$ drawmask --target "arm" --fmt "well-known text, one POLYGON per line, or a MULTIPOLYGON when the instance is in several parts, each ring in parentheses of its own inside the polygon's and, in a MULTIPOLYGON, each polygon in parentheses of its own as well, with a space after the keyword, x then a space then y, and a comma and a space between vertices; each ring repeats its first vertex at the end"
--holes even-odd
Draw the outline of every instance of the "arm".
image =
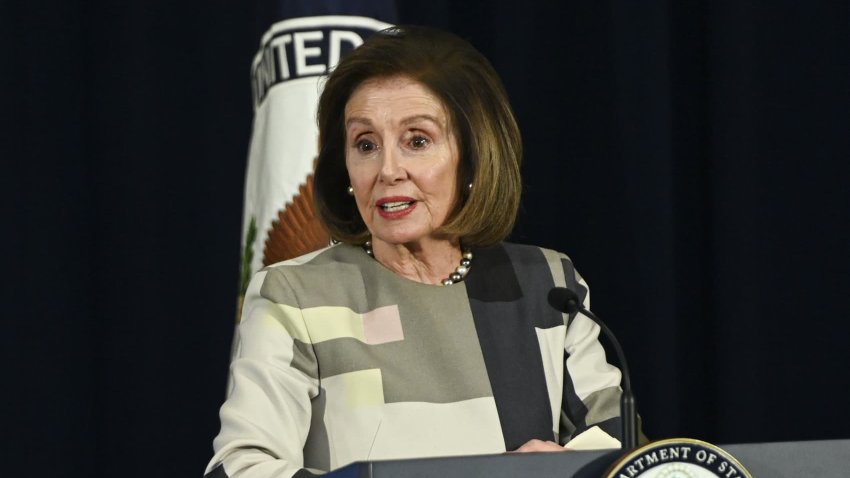
POLYGON ((562 431, 560 444, 554 442, 535 439, 528 441, 515 451, 520 452, 565 451, 563 444, 582 432, 595 425, 613 437, 620 437, 619 405, 620 389, 620 371, 607 363, 604 351, 598 341, 599 326, 587 318, 587 323, 573 319, 567 333, 566 350, 568 354, 564 379, 564 392, 561 422, 562 431))
MULTIPOLYGON (((562 413, 562 422, 563 432, 560 439, 564 442, 591 427, 596 425, 613 437, 620 437, 619 403, 621 374, 620 370, 608 363, 604 350, 599 340, 600 327, 590 319, 581 314, 570 316, 566 334, 565 351, 567 356, 564 380, 564 391, 562 413)), ((585 307, 589 307, 589 293, 585 282, 577 272, 568 270, 567 284, 575 290, 584 291, 583 303, 585 307)))
POLYGON ((207 476, 242 478, 310 476, 303 468, 303 447, 309 433, 311 414, 311 399, 318 394, 318 380, 309 370, 315 370, 315 358, 309 345, 298 344, 297 338, 307 334, 298 308, 278 304, 264 297, 261 292, 265 280, 282 280, 282 276, 271 277, 264 271, 254 277, 246 294, 242 321, 239 326, 239 342, 231 365, 232 389, 220 411, 221 431, 214 441, 215 454, 206 470, 207 476))

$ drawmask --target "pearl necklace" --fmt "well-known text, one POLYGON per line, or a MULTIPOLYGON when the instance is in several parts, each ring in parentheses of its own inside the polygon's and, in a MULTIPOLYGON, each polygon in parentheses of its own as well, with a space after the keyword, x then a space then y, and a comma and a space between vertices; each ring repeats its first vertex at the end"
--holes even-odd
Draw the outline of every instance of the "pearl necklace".
MULTIPOLYGON (((459 265, 451 275, 447 278, 441 281, 442 285, 451 285, 463 281, 471 268, 471 266, 473 255, 470 250, 462 251, 462 257, 459 265)), ((363 246, 363 248, 368 255, 374 258, 374 255, 370 241, 367 241, 363 246)))

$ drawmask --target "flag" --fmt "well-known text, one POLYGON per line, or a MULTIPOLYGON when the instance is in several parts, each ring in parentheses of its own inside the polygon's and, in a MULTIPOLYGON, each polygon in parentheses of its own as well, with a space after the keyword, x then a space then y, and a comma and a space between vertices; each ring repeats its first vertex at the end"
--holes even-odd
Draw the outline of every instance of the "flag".
POLYGON ((331 240, 315 218, 312 203, 312 174, 318 151, 318 132, 316 122, 316 109, 321 87, 321 78, 347 53, 361 44, 367 36, 396 22, 396 9, 393 1, 324 1, 312 0, 292 1, 278 0, 261 2, 259 14, 260 23, 267 26, 251 66, 251 87, 254 113, 245 183, 239 301, 239 311, 249 281, 253 274, 264 266, 301 255, 328 245, 331 240))

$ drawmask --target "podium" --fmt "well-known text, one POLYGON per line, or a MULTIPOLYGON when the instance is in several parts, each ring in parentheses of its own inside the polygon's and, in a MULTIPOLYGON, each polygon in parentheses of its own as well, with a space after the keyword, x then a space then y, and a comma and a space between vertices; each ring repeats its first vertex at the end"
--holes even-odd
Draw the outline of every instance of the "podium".
MULTIPOLYGON (((325 475, 329 478, 462 478, 485 477, 489 478, 552 477, 601 478, 605 472, 623 453, 619 450, 577 451, 561 453, 528 453, 484 455, 360 462, 348 465, 325 475)), ((806 477, 829 478, 845 478, 850 476, 850 440, 821 440, 809 441, 718 445, 733 456, 756 478, 797 478, 806 477)))

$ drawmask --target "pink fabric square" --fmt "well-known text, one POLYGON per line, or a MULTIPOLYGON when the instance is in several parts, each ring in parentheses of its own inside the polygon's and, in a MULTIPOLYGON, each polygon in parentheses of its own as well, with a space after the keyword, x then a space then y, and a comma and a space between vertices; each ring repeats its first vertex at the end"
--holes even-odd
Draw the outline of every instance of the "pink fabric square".
POLYGON ((404 339, 400 318, 399 310, 397 305, 391 305, 389 306, 381 307, 362 314, 364 335, 367 344, 380 344, 400 341, 404 339))

